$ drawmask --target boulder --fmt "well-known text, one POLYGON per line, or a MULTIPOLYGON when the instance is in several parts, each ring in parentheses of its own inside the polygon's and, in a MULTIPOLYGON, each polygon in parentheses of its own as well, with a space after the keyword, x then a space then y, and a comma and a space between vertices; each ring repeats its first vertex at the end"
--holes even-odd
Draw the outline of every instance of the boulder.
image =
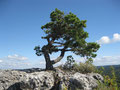
POLYGON ((98 84, 98 82, 103 82, 103 77, 99 74, 95 73, 83 74, 79 73, 75 73, 69 80, 70 84, 69 85, 69 89, 73 90, 77 89, 84 90, 94 90, 92 89, 97 88, 98 84))

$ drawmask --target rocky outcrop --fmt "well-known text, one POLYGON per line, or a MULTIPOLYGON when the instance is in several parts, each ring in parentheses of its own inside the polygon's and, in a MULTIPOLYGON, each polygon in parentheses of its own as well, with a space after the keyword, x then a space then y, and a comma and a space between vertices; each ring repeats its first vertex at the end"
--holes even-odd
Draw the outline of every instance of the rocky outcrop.
POLYGON ((98 82, 102 82, 101 83, 103 82, 103 78, 100 74, 94 73, 85 74, 77 73, 76 73, 73 75, 74 76, 69 79, 70 82, 69 87, 70 88, 73 90, 75 89, 86 90, 92 90, 96 88, 97 88, 98 84, 98 82))
POLYGON ((98 85, 97 83, 98 81, 101 82, 103 81, 103 77, 100 75, 96 73, 83 74, 79 73, 72 74, 71 72, 63 72, 62 70, 58 69, 54 70, 56 71, 43 71, 27 73, 26 70, 24 73, 24 70, 20 71, 14 70, 0 70, 0 90, 63 90, 65 88, 73 90, 75 90, 75 88, 77 88, 81 90, 92 90, 92 89, 97 87, 98 85))
POLYGON ((6 70, 1 70, 0 73, 0 90, 47 90, 51 89, 54 85, 54 80, 53 73, 49 71, 48 72, 44 71, 31 73, 28 73, 20 71, 6 70))

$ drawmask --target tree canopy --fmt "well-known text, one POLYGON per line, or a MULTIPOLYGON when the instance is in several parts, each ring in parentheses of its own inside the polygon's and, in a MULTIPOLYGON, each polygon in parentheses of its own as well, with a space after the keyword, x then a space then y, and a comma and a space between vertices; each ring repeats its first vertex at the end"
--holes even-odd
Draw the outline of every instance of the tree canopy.
POLYGON ((43 55, 44 55, 46 62, 46 69, 51 69, 54 67, 50 65, 52 65, 60 61, 64 56, 65 52, 71 51, 72 52, 77 55, 82 56, 80 57, 92 58, 96 57, 96 53, 95 52, 101 47, 95 42, 86 42, 86 38, 88 38, 88 34, 84 29, 86 26, 86 20, 80 20, 77 16, 70 12, 71 13, 65 14, 64 12, 57 9, 50 14, 50 17, 51 21, 42 26, 41 29, 45 31, 46 36, 44 36, 41 38, 47 40, 48 43, 41 48, 39 47, 41 46, 37 46, 33 49, 36 50, 36 55, 40 56, 43 55), (55 52, 59 52, 60 50, 60 56, 59 56, 54 60, 50 60, 50 56, 49 55, 55 52))

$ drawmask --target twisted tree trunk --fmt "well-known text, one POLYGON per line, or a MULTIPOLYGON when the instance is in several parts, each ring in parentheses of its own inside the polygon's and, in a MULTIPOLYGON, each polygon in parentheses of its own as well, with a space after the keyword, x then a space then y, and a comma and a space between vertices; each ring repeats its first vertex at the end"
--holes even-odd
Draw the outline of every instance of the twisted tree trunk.
POLYGON ((52 70, 53 69, 53 65, 50 59, 50 57, 47 51, 44 51, 44 56, 46 63, 46 70, 52 70))
POLYGON ((46 63, 46 70, 53 70, 53 64, 55 64, 61 60, 64 56, 66 47, 63 48, 63 50, 61 50, 61 52, 60 56, 56 58, 56 59, 51 61, 50 59, 49 52, 49 48, 46 46, 45 46, 42 48, 44 56, 46 63))

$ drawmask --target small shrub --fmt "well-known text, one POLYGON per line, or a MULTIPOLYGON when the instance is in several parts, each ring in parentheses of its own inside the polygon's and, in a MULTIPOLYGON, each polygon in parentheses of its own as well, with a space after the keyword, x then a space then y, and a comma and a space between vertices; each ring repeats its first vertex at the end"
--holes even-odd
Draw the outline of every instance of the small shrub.
POLYGON ((84 73, 82 74, 87 73, 96 72, 97 71, 96 67, 91 63, 93 62, 92 58, 89 58, 85 63, 81 63, 81 62, 78 64, 77 64, 72 56, 67 56, 67 60, 65 64, 62 66, 62 65, 58 67, 61 68, 64 70, 67 70, 77 72, 84 73))
POLYGON ((77 72, 83 73, 83 74, 87 73, 96 72, 96 67, 91 63, 86 63, 88 62, 84 63, 78 63, 80 64, 75 63, 73 66, 73 70, 77 72))
POLYGON ((67 56, 67 62, 63 65, 63 69, 71 70, 73 67, 73 65, 75 62, 74 58, 70 55, 71 56, 67 56))

